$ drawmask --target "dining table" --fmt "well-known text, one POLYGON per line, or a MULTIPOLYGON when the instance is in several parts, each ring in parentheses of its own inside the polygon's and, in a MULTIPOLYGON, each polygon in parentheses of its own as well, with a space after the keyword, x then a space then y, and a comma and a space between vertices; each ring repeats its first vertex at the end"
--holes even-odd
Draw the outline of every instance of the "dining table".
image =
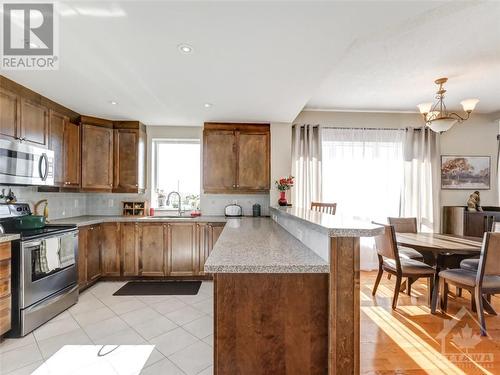
POLYGON ((423 255, 425 263, 435 267, 434 286, 436 289, 439 284, 439 272, 444 269, 451 268, 458 268, 462 259, 480 256, 482 244, 482 238, 478 237, 472 237, 449 234, 431 233, 396 233, 396 240, 399 246, 403 246, 412 248, 418 251, 423 255))

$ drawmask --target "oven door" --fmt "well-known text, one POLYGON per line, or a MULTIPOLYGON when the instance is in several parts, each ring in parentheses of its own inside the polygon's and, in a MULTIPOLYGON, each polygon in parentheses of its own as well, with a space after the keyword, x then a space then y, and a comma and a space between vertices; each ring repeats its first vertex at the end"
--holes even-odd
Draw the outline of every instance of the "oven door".
POLYGON ((62 234, 34 240, 21 242, 21 249, 23 257, 21 267, 22 272, 21 279, 21 288, 20 308, 25 308, 77 282, 77 270, 76 263, 78 248, 78 231, 73 231, 62 234))
POLYGON ((37 185, 54 185, 54 152, 50 150, 21 143, 4 140, 0 139, 0 184, 37 185))

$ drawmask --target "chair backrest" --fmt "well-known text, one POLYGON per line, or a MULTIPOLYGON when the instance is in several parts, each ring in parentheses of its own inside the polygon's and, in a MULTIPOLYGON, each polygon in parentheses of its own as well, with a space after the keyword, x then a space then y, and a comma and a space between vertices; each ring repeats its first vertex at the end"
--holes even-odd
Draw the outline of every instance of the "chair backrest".
POLYGON ((388 220, 389 224, 393 225, 396 232, 397 233, 417 233, 417 219, 415 218, 399 218, 389 217, 388 220))
POLYGON ((336 211, 336 203, 331 203, 315 202, 311 202, 311 210, 313 210, 333 215, 335 215, 336 211))
POLYGON ((483 276, 500 276, 500 232, 487 232, 484 234, 478 270, 478 283, 482 280, 483 276))
POLYGON ((375 236, 375 241, 377 253, 381 256, 387 258, 392 259, 396 261, 397 268, 400 268, 399 256, 395 234, 394 228, 392 225, 388 225, 380 224, 384 226, 384 233, 379 235, 375 236))
POLYGON ((493 222, 492 229, 491 231, 494 232, 500 232, 500 222, 493 222))

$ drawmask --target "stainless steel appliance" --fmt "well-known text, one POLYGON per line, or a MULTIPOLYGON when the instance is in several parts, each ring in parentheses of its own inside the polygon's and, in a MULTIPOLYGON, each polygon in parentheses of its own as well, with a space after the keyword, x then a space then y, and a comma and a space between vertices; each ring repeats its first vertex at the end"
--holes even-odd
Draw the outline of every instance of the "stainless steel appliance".
POLYGON ((78 301, 77 269, 78 239, 78 231, 75 225, 48 225, 40 229, 17 229, 16 220, 31 213, 28 204, 1 204, 0 209, 0 222, 7 233, 20 233, 20 239, 12 242, 12 329, 8 336, 15 337, 24 336, 63 311, 78 301))
POLYGON ((242 215, 242 207, 239 205, 235 204, 231 204, 226 206, 224 211, 226 217, 241 217, 242 215))
POLYGON ((15 141, 11 141, 0 139, 0 184, 17 185, 54 185, 54 152, 50 150, 15 141))

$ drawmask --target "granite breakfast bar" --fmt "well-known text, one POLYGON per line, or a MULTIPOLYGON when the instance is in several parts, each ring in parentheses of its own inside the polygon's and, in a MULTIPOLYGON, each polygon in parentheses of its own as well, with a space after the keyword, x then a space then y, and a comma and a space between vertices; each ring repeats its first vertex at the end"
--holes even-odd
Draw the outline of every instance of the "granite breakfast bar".
POLYGON ((359 374, 359 237, 377 235, 383 231, 382 227, 306 210, 287 208, 271 208, 271 218, 253 218, 229 219, 205 266, 205 271, 214 274, 214 375, 236 374, 359 374))

